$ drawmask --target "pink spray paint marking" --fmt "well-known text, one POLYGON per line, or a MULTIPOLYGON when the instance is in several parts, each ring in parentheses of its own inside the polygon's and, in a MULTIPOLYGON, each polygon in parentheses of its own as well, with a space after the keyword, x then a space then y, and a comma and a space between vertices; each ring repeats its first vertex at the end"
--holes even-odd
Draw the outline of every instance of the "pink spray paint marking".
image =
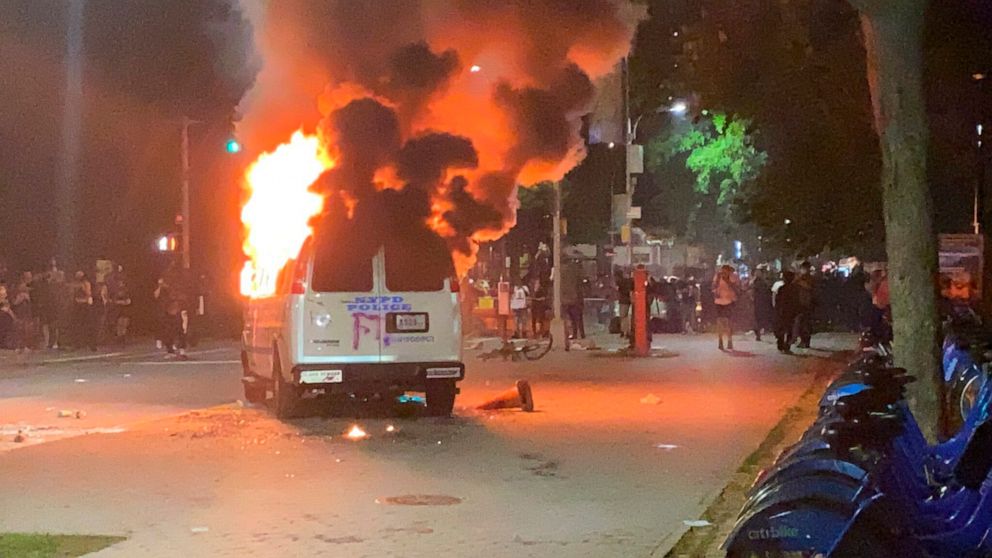
POLYGON ((354 322, 353 333, 353 349, 358 350, 361 339, 366 334, 372 333, 372 326, 363 325, 362 321, 365 320, 375 323, 375 337, 378 342, 381 338, 381 320, 382 316, 377 314, 368 314, 360 312, 352 313, 354 322))

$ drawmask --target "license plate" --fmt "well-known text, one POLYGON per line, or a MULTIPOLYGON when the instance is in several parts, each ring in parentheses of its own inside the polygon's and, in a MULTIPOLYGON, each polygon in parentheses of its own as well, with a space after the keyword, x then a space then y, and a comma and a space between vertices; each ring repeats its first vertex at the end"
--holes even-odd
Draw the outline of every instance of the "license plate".
POLYGON ((421 313, 417 313, 415 314, 395 314, 395 318, 396 330, 402 332, 422 332, 427 331, 427 314, 421 313))
POLYGON ((426 373, 426 378, 458 378, 461 373, 461 369, 458 367, 439 367, 435 368, 427 368, 426 373))
POLYGON ((307 384, 339 383, 343 382, 343 370, 306 370, 300 372, 300 384, 307 384))

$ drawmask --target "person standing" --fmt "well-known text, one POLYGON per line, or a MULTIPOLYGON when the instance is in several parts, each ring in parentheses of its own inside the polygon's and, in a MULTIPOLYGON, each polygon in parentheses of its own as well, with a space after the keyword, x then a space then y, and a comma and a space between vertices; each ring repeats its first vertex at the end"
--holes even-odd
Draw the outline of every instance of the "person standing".
POLYGON ((776 319, 775 332, 778 351, 785 353, 790 353, 794 339, 795 323, 799 308, 797 289, 795 282, 795 272, 786 269, 782 276, 781 284, 775 284, 779 287, 775 290, 774 306, 776 319))
POLYGON ((59 286, 56 282, 58 278, 58 270, 54 266, 45 272, 38 282, 34 290, 35 309, 41 325, 41 334, 46 348, 57 348, 59 341, 57 318, 58 300, 58 290, 59 286))
POLYGON ((630 336, 630 327, 631 319, 630 315, 631 309, 631 299, 633 287, 632 279, 626 275, 620 268, 615 271, 615 276, 620 324, 620 331, 621 337, 625 338, 630 336))
POLYGON ((569 339, 585 339, 583 311, 584 301, 582 294, 582 277, 577 264, 573 261, 563 265, 560 277, 561 283, 561 294, 564 313, 570 326, 569 339))
POLYGON ((92 285, 82 270, 75 272, 75 279, 73 284, 72 328, 73 343, 76 348, 87 347, 94 351, 96 350, 95 331, 93 331, 92 316, 93 295, 92 285))
POLYGON ((127 341, 127 336, 131 319, 131 306, 132 302, 128 285, 122 275, 117 278, 112 295, 112 309, 115 340, 122 349, 126 347, 127 341))
POLYGON ((549 308, 548 293, 545 283, 536 277, 532 282, 530 291, 532 299, 531 304, 531 313, 532 331, 534 337, 544 337, 547 333, 547 316, 549 308))
POLYGON ((515 327, 514 337, 523 339, 526 335, 526 327, 528 308, 529 289, 518 279, 515 283, 511 294, 510 307, 514 317, 515 327))
POLYGON ((739 296, 739 280, 732 266, 724 264, 714 278, 712 288, 716 313, 716 326, 718 337, 718 350, 724 350, 724 335, 727 339, 727 350, 733 351, 733 311, 739 296))
POLYGON ((811 340, 813 315, 815 303, 814 290, 814 279, 812 273, 812 264, 808 261, 803 261, 800 267, 800 274, 795 280, 798 305, 797 325, 799 340, 799 347, 809 349, 811 340))
POLYGON ((773 301, 772 286, 769 281, 767 267, 763 266, 759 266, 756 271, 752 286, 755 326, 754 324, 756 341, 761 341, 761 337, 763 333, 772 332, 774 329, 774 306, 773 301))
POLYGON ((16 352, 30 351, 33 347, 34 335, 34 315, 32 306, 31 289, 32 277, 31 272, 25 272, 17 284, 11 297, 11 309, 15 318, 16 334, 16 352))
POLYGON ((153 295, 156 305, 156 345, 158 349, 165 348, 166 341, 170 333, 169 311, 170 289, 164 277, 158 279, 153 295))
POLYGON ((679 283, 679 302, 681 309, 680 315, 683 321, 683 333, 688 334, 694 334, 698 326, 697 306, 699 302, 699 288, 693 276, 689 276, 686 280, 679 283))

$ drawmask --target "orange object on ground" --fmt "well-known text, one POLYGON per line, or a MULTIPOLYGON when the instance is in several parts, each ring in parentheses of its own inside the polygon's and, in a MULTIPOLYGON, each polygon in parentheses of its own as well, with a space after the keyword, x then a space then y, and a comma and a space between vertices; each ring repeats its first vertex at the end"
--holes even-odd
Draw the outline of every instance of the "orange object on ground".
POLYGON ((513 408, 520 408, 526 412, 534 412, 534 402, 531 388, 528 381, 524 380, 518 380, 514 387, 504 392, 495 398, 477 407, 477 409, 484 410, 493 410, 513 408))

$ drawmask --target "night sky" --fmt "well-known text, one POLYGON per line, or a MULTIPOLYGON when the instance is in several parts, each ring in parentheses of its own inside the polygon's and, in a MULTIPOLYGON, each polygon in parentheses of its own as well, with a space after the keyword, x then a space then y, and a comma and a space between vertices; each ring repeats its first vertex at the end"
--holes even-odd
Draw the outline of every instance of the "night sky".
MULTIPOLYGON (((156 236, 171 231, 179 203, 179 170, 180 118, 185 114, 203 121, 191 131, 194 245, 194 265, 218 278, 220 283, 233 285, 240 251, 237 176, 246 160, 226 153, 223 146, 232 133, 238 102, 253 82, 258 62, 250 45, 250 27, 228 0, 174 0, 160 3, 87 0, 85 14, 82 152, 77 181, 79 227, 72 266, 103 256, 124 262, 138 276, 153 277, 166 262, 151 249, 156 236)), ((63 94, 65 90, 66 2, 59 0, 6 0, 0 10, 0 257, 12 268, 39 267, 56 252, 56 206, 65 202, 56 195, 59 177, 63 94)), ((966 77, 977 64, 992 70, 992 53, 968 48, 988 45, 992 31, 992 5, 975 0, 941 1, 941 11, 931 19, 928 44, 939 50, 931 56, 932 63, 955 66, 965 78, 949 79, 950 72, 937 72, 927 84, 932 124, 944 139, 933 150, 934 157, 949 157, 971 148, 978 113, 992 114, 992 90, 981 96, 966 77), (956 37, 941 49, 939 37, 956 37)), ((963 165, 944 165, 934 177, 938 229, 956 231, 967 226, 970 216, 960 208, 970 206, 970 184, 976 170, 963 165)))

